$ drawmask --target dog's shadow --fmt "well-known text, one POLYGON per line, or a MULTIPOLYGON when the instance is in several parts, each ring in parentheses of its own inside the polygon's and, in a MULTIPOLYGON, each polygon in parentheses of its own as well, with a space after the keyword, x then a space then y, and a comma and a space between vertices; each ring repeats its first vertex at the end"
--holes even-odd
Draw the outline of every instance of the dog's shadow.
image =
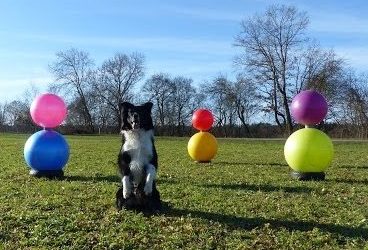
POLYGON ((285 229, 290 232, 296 230, 305 232, 310 231, 316 228, 320 229, 322 231, 350 238, 363 238, 364 240, 368 240, 368 228, 360 227, 353 227, 345 225, 340 225, 328 223, 321 223, 314 221, 276 219, 270 219, 259 217, 255 217, 249 218, 226 214, 195 210, 185 209, 181 209, 173 207, 168 202, 163 202, 163 209, 161 213, 162 216, 173 217, 189 217, 207 220, 217 222, 234 230, 239 229, 246 230, 250 230, 267 225, 271 228, 276 229, 285 229))

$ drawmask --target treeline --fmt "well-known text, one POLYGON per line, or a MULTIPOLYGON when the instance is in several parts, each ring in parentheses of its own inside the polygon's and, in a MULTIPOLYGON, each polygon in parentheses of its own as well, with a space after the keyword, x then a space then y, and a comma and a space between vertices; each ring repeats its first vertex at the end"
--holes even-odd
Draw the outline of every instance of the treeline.
MULTIPOLYGON (((241 21, 240 30, 234 41, 238 53, 234 58, 234 76, 218 74, 203 82, 195 82, 192 78, 179 75, 175 76, 160 72, 146 77, 145 55, 138 52, 127 54, 118 52, 97 66, 88 52, 74 48, 58 52, 54 61, 50 63, 49 68, 56 80, 49 85, 49 90, 64 97, 68 105, 68 117, 61 129, 66 133, 118 133, 120 125, 119 105, 120 101, 130 101, 134 103, 143 103, 151 100, 154 104, 153 115, 157 135, 187 136, 194 132, 190 125, 193 110, 202 107, 211 109, 215 115, 214 134, 220 137, 281 137, 287 135, 299 127, 293 121, 289 108, 293 96, 305 89, 315 89, 325 96, 329 105, 329 112, 324 122, 319 126, 332 136, 340 138, 349 137, 368 138, 368 78, 366 74, 359 74, 331 49, 326 50, 308 35, 309 18, 305 12, 300 11, 292 6, 272 5, 263 13, 258 13, 241 21)), ((19 132, 36 129, 29 116, 29 107, 32 100, 39 92, 36 87, 30 85, 23 97, 9 103, 0 104, 0 125, 3 131, 14 131, 19 132)))

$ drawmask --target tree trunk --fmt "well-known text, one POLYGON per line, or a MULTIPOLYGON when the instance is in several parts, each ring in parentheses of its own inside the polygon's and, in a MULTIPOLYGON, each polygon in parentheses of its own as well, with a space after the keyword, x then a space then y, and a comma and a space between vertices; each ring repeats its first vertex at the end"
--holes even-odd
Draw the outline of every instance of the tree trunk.
POLYGON ((288 103, 288 100, 285 92, 281 95, 283 95, 283 104, 285 109, 286 121, 286 128, 289 135, 293 132, 293 125, 292 120, 288 103))

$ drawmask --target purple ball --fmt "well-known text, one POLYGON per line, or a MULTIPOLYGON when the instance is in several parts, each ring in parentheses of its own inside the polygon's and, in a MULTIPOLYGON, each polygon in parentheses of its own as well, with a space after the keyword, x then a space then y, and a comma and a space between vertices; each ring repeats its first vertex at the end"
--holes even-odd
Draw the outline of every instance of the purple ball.
POLYGON ((293 117, 298 123, 306 125, 313 125, 318 124, 326 117, 328 107, 326 99, 322 95, 316 91, 312 90, 307 90, 301 92, 294 97, 291 104, 291 113, 293 117))

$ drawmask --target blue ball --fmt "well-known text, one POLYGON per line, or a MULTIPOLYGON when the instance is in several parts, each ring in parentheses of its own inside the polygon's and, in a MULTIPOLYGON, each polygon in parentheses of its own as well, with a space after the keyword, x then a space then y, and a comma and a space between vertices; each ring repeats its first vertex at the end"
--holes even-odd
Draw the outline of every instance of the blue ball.
POLYGON ((50 130, 42 130, 35 133, 29 137, 25 144, 24 151, 24 156, 25 160, 29 167, 35 170, 41 171, 46 170, 61 170, 66 164, 69 158, 69 146, 63 136, 57 132, 49 129, 50 130))

